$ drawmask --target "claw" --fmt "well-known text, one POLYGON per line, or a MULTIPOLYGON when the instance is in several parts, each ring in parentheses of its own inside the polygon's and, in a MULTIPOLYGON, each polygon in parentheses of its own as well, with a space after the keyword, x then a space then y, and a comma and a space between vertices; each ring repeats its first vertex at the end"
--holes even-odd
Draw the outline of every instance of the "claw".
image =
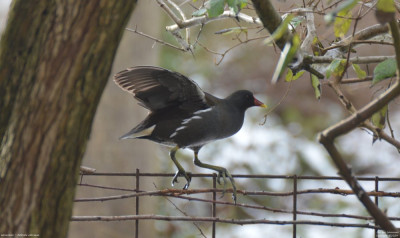
POLYGON ((231 183, 233 191, 232 195, 232 199, 233 199, 235 204, 236 204, 237 198, 237 194, 235 182, 233 178, 229 172, 225 169, 224 169, 220 171, 219 170, 218 176, 217 178, 222 176, 224 184, 223 185, 223 191, 221 197, 221 198, 225 195, 226 189, 226 177, 228 177, 231 183))
POLYGON ((173 187, 175 183, 179 183, 178 181, 178 177, 186 177, 184 178, 188 181, 187 182, 183 188, 185 190, 187 190, 189 188, 191 180, 191 173, 188 173, 184 171, 178 170, 175 174, 172 180, 171 184, 173 187))

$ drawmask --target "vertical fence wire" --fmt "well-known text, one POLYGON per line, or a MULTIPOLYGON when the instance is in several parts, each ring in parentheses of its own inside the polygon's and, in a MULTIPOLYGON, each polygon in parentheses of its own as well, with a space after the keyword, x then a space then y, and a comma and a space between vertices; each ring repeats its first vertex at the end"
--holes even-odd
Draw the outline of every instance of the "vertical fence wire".
MULTIPOLYGON (((139 181, 140 173, 139 169, 136 169, 136 192, 139 192, 139 181)), ((135 220, 135 238, 138 238, 139 228, 139 219, 135 220)), ((136 206, 135 211, 136 215, 139 215, 139 197, 138 195, 135 199, 136 206)))
MULTIPOLYGON (((297 175, 294 175, 293 178, 293 221, 296 221, 297 217, 297 175)), ((297 230, 297 228, 296 223, 293 223, 293 238, 296 238, 297 230)))
MULTIPOLYGON (((216 175, 214 172, 213 177, 213 188, 214 190, 212 194, 213 194, 212 212, 212 217, 215 218, 216 216, 216 202, 215 204, 216 198, 216 175)), ((213 222, 212 225, 212 238, 215 238, 216 236, 216 222, 213 222)))
MULTIPOLYGON (((377 176, 375 176, 375 192, 378 192, 379 190, 379 177, 377 176)), ((377 196, 375 196, 375 203, 378 208, 379 208, 379 197, 377 196)), ((375 238, 378 238, 379 234, 378 236, 378 229, 375 228, 374 234, 375 232, 375 238)), ((376 222, 375 223, 376 225, 376 222)))

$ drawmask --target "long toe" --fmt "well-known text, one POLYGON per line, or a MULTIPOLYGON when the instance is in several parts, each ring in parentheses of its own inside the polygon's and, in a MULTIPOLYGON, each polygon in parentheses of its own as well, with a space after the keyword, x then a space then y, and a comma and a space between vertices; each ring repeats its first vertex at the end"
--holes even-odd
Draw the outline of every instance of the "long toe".
POLYGON ((183 176, 184 176, 187 181, 187 182, 183 188, 185 190, 187 190, 189 188, 192 176, 191 173, 187 173, 185 172, 183 176))
POLYGON ((233 178, 229 172, 227 171, 226 170, 226 174, 230 180, 232 187, 233 192, 232 193, 232 198, 235 204, 236 204, 237 198, 237 191, 234 179, 233 178))
POLYGON ((180 176, 180 171, 177 171, 174 176, 171 182, 171 184, 173 187, 175 183, 179 183, 177 178, 180 176))
POLYGON ((229 177, 230 179, 233 191, 232 194, 232 198, 234 202, 235 206, 236 205, 237 199, 237 191, 235 183, 233 178, 231 176, 229 177))
POLYGON ((227 185, 226 177, 228 177, 231 183, 232 187, 232 198, 235 204, 236 204, 237 198, 237 191, 234 179, 228 171, 229 170, 223 169, 225 170, 220 170, 222 171, 218 174, 223 177, 223 190, 221 198, 223 197, 226 191, 226 183, 227 185))
POLYGON ((226 190, 226 186, 227 182, 226 179, 226 175, 227 171, 225 170, 223 170, 219 172, 219 177, 222 177, 223 179, 223 189, 222 193, 221 198, 225 195, 226 190))
POLYGON ((187 173, 184 171, 182 171, 178 170, 175 174, 172 180, 171 184, 173 187, 175 183, 178 183, 178 177, 183 177, 185 178, 187 182, 183 188, 184 190, 185 188, 185 190, 189 188, 191 180, 191 173, 187 173))

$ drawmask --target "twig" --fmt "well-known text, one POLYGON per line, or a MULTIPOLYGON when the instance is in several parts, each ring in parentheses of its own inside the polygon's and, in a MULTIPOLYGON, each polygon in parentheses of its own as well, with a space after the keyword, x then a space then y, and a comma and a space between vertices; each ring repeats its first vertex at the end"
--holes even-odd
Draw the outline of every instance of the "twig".
MULTIPOLYGON (((165 4, 163 0, 156 0, 157 2, 160 6, 170 17, 176 24, 179 27, 177 28, 181 28, 184 21, 183 21, 173 13, 172 9, 169 8, 167 4, 165 4)), ((182 47, 184 51, 188 51, 193 52, 192 46, 186 41, 185 40, 178 31, 173 31, 171 33, 182 47)), ((174 7, 175 6, 180 10, 178 6, 175 3, 174 7)))
MULTIPOLYGON (((370 26, 363 29, 357 32, 353 35, 346 38, 334 44, 335 45, 343 45, 343 47, 346 47, 350 42, 354 42, 371 39, 372 38, 378 35, 388 33, 389 29, 390 28, 386 25, 376 24, 377 25, 370 26)), ((346 51, 347 49, 342 47, 341 51, 346 51)), ((324 49, 327 50, 329 49, 324 49)))
POLYGON ((163 0, 156 0, 157 2, 160 6, 179 27, 180 28, 183 21, 178 17, 175 14, 172 10, 172 9, 169 8, 167 4, 165 4, 163 0))
MULTIPOLYGON (((352 45, 368 44, 372 44, 389 45, 393 45, 393 43, 391 42, 382 41, 370 40, 356 40, 350 43, 353 44, 352 45)), ((324 52, 333 49, 337 48, 348 47, 349 46, 350 42, 344 42, 340 44, 335 44, 330 46, 323 49, 321 50, 324 52)))
POLYGON ((366 77, 361 79, 359 78, 351 78, 343 79, 341 82, 341 84, 347 84, 358 83, 371 81, 373 78, 373 76, 366 76, 366 77))
MULTIPOLYGON (((185 194, 187 195, 192 194, 211 193, 215 192, 222 193, 225 189, 191 189, 187 190, 179 189, 167 189, 154 191, 138 192, 124 194, 111 196, 91 198, 78 198, 73 201, 75 202, 101 202, 115 200, 137 197, 148 196, 173 196, 185 194)), ((345 196, 355 194, 351 190, 335 189, 326 189, 320 188, 318 189, 310 189, 297 191, 296 195, 297 194, 304 194, 325 193, 336 194, 345 196)), ((276 196, 280 197, 285 196, 293 196, 293 192, 277 192, 259 191, 255 191, 237 190, 237 193, 248 196, 250 195, 255 196, 276 196)), ((394 197, 400 197, 400 193, 394 192, 385 192, 381 191, 377 192, 371 191, 373 192, 366 192, 366 195, 370 196, 387 197, 385 196, 394 197)), ((232 189, 226 189, 225 191, 230 193, 233 192, 232 189)))
MULTIPOLYGON (((347 71, 347 69, 349 65, 349 60, 353 44, 350 42, 348 46, 346 60, 343 72, 341 73, 339 77, 335 77, 335 83, 340 83, 342 80, 344 76, 347 71)), ((354 25, 352 35, 354 39, 355 32, 358 24, 358 22, 360 19, 360 15, 362 11, 363 5, 361 5, 359 9, 357 18, 355 19, 355 23, 354 25)))
POLYGON ((156 42, 178 50, 183 51, 185 52, 186 50, 182 48, 176 46, 151 36, 137 30, 137 27, 135 27, 135 29, 126 28, 127 31, 133 32, 137 34, 145 37, 155 41, 156 42))
POLYGON ((179 24, 175 21, 176 24, 165 27, 167 31, 172 32, 178 31, 178 30, 186 28, 209 23, 209 22, 229 18, 236 19, 236 17, 241 21, 248 23, 256 24, 258 25, 262 25, 260 19, 258 18, 252 17, 247 15, 243 13, 236 14, 231 11, 225 11, 220 15, 216 17, 210 18, 209 19, 206 15, 199 17, 194 17, 185 21, 181 21, 179 24))
POLYGON ((290 81, 287 89, 285 92, 285 93, 279 101, 279 102, 272 107, 269 111, 264 114, 263 122, 262 122, 258 125, 265 125, 267 118, 267 116, 277 108, 284 100, 287 96, 291 88, 292 84, 293 81, 290 81))
POLYGON ((303 10, 307 11, 305 14, 307 31, 307 35, 303 41, 300 48, 303 52, 305 52, 309 49, 311 49, 311 46, 315 37, 317 36, 316 31, 314 17, 313 13, 310 8, 306 8, 303 10))
POLYGON ((318 225, 322 226, 343 227, 359 227, 373 229, 380 229, 379 227, 367 224, 349 223, 335 223, 315 221, 304 220, 288 221, 284 221, 261 219, 224 219, 216 217, 198 217, 176 216, 150 215, 127 215, 123 216, 72 216, 70 221, 119 221, 142 220, 153 220, 176 221, 187 221, 210 222, 215 222, 229 224, 245 225, 254 224, 264 224, 287 225, 291 225, 295 224, 302 225, 318 225))
MULTIPOLYGON (((165 0, 171 5, 178 11, 182 18, 182 22, 185 22, 186 21, 186 17, 185 15, 179 6, 172 1, 170 0, 165 0)), ((186 28, 185 31, 186 29, 186 41, 187 45, 190 45, 190 28, 186 28)))
MULTIPOLYGON (((349 59, 349 62, 359 64, 379 63, 387 59, 393 59, 396 57, 393 55, 391 56, 372 56, 360 57, 356 56, 349 59)), ((331 63, 333 60, 338 59, 337 57, 321 56, 305 56, 304 61, 307 63, 312 64, 331 63)))

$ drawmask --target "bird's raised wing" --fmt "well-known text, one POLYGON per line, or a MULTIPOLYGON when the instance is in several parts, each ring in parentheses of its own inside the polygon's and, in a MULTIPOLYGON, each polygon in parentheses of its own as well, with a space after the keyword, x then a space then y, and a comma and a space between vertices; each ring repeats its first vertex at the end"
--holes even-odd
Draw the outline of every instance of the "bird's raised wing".
POLYGON ((194 110, 205 109, 211 106, 209 100, 206 99, 206 95, 195 82, 179 73, 170 71, 162 68, 150 66, 140 66, 136 67, 133 67, 118 73, 114 76, 114 82, 124 90, 132 93, 142 106, 152 111, 157 111, 173 107, 178 107, 184 110, 194 110))

